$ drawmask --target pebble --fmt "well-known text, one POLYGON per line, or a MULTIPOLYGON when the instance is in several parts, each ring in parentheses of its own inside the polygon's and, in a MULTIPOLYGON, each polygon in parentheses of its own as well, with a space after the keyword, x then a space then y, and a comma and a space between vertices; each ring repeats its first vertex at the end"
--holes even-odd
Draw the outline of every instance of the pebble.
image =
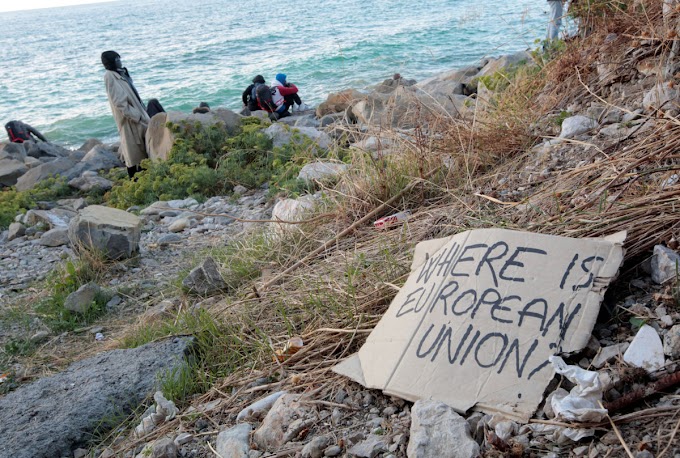
POLYGON ((337 445, 333 445, 324 450, 324 456, 327 457, 334 457, 339 456, 342 452, 342 448, 337 445))

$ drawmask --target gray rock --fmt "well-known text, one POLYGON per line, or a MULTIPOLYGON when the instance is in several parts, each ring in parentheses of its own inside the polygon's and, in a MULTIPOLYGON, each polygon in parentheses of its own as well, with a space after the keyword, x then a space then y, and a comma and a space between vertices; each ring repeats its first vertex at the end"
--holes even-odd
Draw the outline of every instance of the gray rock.
POLYGON ((0 456, 18 458, 51 458, 71 455, 71 450, 91 439, 92 433, 103 421, 125 415, 156 390, 157 376, 186 364, 184 357, 189 341, 184 339, 172 339, 145 345, 135 349, 104 352, 94 357, 73 364, 63 372, 20 387, 0 399, 0 411, 4 420, 0 423, 0 456))
POLYGON ((241 423, 227 430, 220 432, 217 438, 216 445, 216 452, 223 458, 248 458, 250 449, 250 434, 252 429, 249 423, 241 423))
POLYGON ((74 246, 100 251, 110 259, 118 259, 131 257, 138 251, 142 224, 141 220, 136 216, 121 210, 95 205, 84 208, 76 217, 72 219, 69 225, 69 236, 74 246))
POLYGON ((17 180, 16 187, 17 191, 25 191, 33 188, 38 183, 43 180, 52 176, 62 176, 69 180, 79 176, 84 166, 76 164, 73 160, 66 158, 58 158, 56 160, 42 164, 29 170, 17 180))
POLYGON ((49 336, 49 332, 45 331, 39 331, 32 336, 31 335, 30 341, 36 343, 40 343, 46 340, 49 336))
POLYGON ((175 445, 179 447, 183 445, 193 441, 194 440, 194 436, 192 434, 184 432, 185 433, 180 433, 174 440, 175 445))
POLYGON ((124 165, 117 156, 105 147, 102 145, 97 145, 87 152, 81 160, 81 162, 86 164, 86 170, 90 171, 107 170, 116 167, 121 167, 124 165))
POLYGON ((329 162, 316 162, 307 164, 301 169, 297 178, 303 180, 308 180, 308 181, 329 179, 337 177, 346 171, 348 167, 348 164, 329 162))
POLYGON ((656 245, 653 251, 653 255, 651 261, 651 277, 654 282, 658 284, 662 284, 672 279, 675 279, 680 271, 680 255, 673 250, 662 245, 656 245))
POLYGON ((91 307, 98 293, 100 293, 101 289, 96 283, 91 282, 82 286, 76 291, 70 294, 69 295, 64 302, 64 308, 71 311, 83 314, 87 312, 91 307))
POLYGON ((477 75, 478 77, 492 75, 501 70, 529 63, 534 63, 530 53, 526 51, 521 51, 513 54, 503 56, 497 59, 490 59, 489 61, 477 75))
POLYGON ((0 186, 14 186, 19 178, 29 170, 27 166, 21 161, 14 159, 0 159, 0 186))
POLYGON ((166 234, 159 237, 157 242, 159 246, 165 246, 181 242, 183 239, 183 237, 177 234, 171 233, 173 234, 166 234))
POLYGON ((117 306, 122 303, 122 299, 120 296, 116 295, 114 297, 109 300, 106 304, 106 306, 107 310, 111 309, 117 306))
MULTIPOLYGON (((385 442, 386 438, 382 436, 371 434, 364 440, 354 445, 347 450, 348 453, 354 456, 362 458, 373 458, 383 452, 387 451, 388 447, 385 442)), ((431 457, 439 455, 428 455, 431 457)))
POLYGON ((310 442, 306 444, 302 450, 302 458, 320 458, 324 456, 324 451, 328 445, 332 442, 330 438, 326 436, 318 436, 313 438, 310 442))
POLYGON ((99 145, 103 145, 103 143, 99 140, 95 138, 91 138, 86 141, 78 150, 84 152, 88 152, 94 147, 99 145))
POLYGON ((34 168, 43 164, 43 162, 38 159, 31 157, 27 156, 23 161, 26 166, 30 169, 34 168))
POLYGON ((238 185, 233 188, 233 192, 238 194, 243 195, 248 191, 248 189, 241 185, 238 185))
POLYGON ((301 420, 307 413, 306 408, 300 403, 301 395, 295 394, 286 394, 278 399, 265 418, 260 426, 255 432, 253 436, 253 440, 260 450, 271 451, 276 450, 281 446, 293 438, 303 427, 301 420))
POLYGON ((643 106, 645 110, 653 110, 657 109, 668 110, 674 108, 680 93, 677 88, 668 83, 662 83, 658 83, 644 95, 643 102, 643 106))
POLYGON ((68 227, 70 221, 78 213, 67 209, 53 209, 51 210, 29 210, 24 217, 24 223, 29 226, 33 226, 41 223, 51 228, 64 227, 68 227))
POLYGON ((680 358, 680 325, 675 325, 670 329, 664 337, 664 353, 668 356, 675 360, 680 358))
POLYGON ((13 240, 24 235, 26 231, 26 227, 23 224, 16 222, 10 224, 8 230, 7 241, 13 240))
POLYGON ((410 439, 407 449, 407 457, 412 458, 427 458, 431 457, 452 458, 476 458, 480 453, 479 445, 471 438, 468 422, 451 408, 442 402, 431 400, 419 400, 412 406, 412 420, 410 432, 410 439))
POLYGON ((135 458, 176 458, 178 454, 178 448, 172 439, 165 437, 146 445, 140 453, 135 458))
POLYGON ((29 156, 37 158, 64 158, 70 155, 71 151, 54 144, 46 142, 26 142, 27 154, 29 156))
POLYGON ((217 264, 212 257, 208 257, 203 263, 192 270, 182 283, 183 287, 190 292, 200 295, 208 295, 226 289, 227 286, 219 272, 217 264))
POLYGON ((168 230, 173 233, 181 232, 185 230, 186 228, 190 226, 190 220, 187 218, 179 218, 169 225, 168 230))
POLYGON ((67 184, 71 187, 85 192, 89 192, 95 189, 98 189, 104 191, 110 190, 113 186, 113 182, 103 177, 98 176, 96 172, 88 171, 79 177, 71 179, 67 184))
POLYGON ((6 158, 24 161, 27 156, 27 153, 24 144, 18 143, 8 143, 0 145, 0 159, 6 158))
POLYGON ((296 130, 303 136, 307 137, 316 143, 321 149, 328 149, 332 142, 330 137, 324 132, 322 132, 312 127, 300 127, 292 129, 285 127, 280 123, 275 123, 263 131, 273 142, 273 147, 280 147, 294 142, 297 143, 301 142, 293 137, 296 130))
POLYGON ((50 230, 44 233, 40 238, 39 243, 44 246, 51 247, 56 247, 66 245, 70 243, 67 227, 59 227, 50 230))
POLYGON ((334 445, 329 447, 324 451, 324 456, 327 457, 333 457, 338 456, 342 453, 342 449, 339 445, 334 445))
POLYGON ((587 132, 598 127, 597 121, 589 117, 580 115, 576 115, 567 118, 562 122, 560 138, 572 138, 576 136, 587 132))

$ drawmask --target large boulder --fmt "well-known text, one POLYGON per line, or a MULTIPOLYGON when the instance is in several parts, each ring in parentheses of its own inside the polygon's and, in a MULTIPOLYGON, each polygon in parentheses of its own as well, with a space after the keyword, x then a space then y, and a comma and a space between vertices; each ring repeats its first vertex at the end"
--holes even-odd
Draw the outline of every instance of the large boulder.
POLYGON ((26 150, 23 143, 5 143, 0 145, 0 159, 13 159, 23 161, 27 156, 26 150))
POLYGON ((477 458, 481 452, 479 446, 471 436, 469 426, 466 420, 458 414, 450 407, 441 402, 433 400, 418 400, 412 407, 412 420, 410 432, 410 439, 407 449, 407 458, 428 458, 432 457, 451 458, 477 458))
POLYGON ((299 171, 298 179, 310 181, 331 179, 339 176, 347 170, 348 165, 343 163, 329 162, 319 162, 321 161, 307 164, 299 171))
POLYGON ((55 208, 50 210, 29 210, 24 216, 23 220, 26 225, 31 226, 38 224, 43 224, 52 229, 62 227, 68 227, 70 221, 77 213, 71 209, 63 208, 55 208))
POLYGON ((399 86, 390 94, 372 93, 352 105, 351 110, 354 117, 359 123, 384 128, 391 128, 410 129, 427 122, 431 116, 443 116, 459 117, 464 113, 467 96, 453 93, 453 86, 450 93, 434 93, 426 92, 415 86, 399 86))
POLYGON ((349 89, 347 90, 336 93, 329 94, 326 100, 317 106, 316 113, 317 117, 322 118, 324 115, 343 112, 356 100, 361 99, 364 95, 354 89, 349 89))
POLYGON ((88 152, 96 146, 100 145, 104 145, 103 144, 99 139, 94 138, 90 138, 82 145, 78 149, 79 151, 88 152))
POLYGON ((67 227, 56 227, 58 228, 51 229, 44 233, 39 240, 39 244, 44 246, 51 247, 56 247, 65 245, 69 244, 70 241, 67 227))
POLYGON ((54 144, 46 142, 25 142, 28 156, 39 158, 64 158, 70 155, 71 151, 54 144))
POLYGON ((481 69, 477 75, 477 77, 489 76, 500 71, 519 66, 529 63, 533 63, 533 59, 530 53, 526 51, 521 51, 514 54, 506 55, 496 59, 490 59, 488 63, 481 69))
POLYGON ((44 163, 29 170, 17 180, 16 187, 17 191, 25 191, 31 189, 42 180, 54 176, 61 176, 69 180, 80 175, 83 169, 83 165, 79 164, 68 158, 59 158, 50 162, 44 163))
POLYGON ((0 186, 12 186, 16 184, 19 177, 20 177, 28 171, 28 167, 21 161, 14 159, 0 159, 0 186))
POLYGON ((108 170, 115 167, 120 167, 124 166, 118 156, 102 145, 97 145, 87 152, 81 160, 86 166, 86 170, 91 171, 108 170))
POLYGON ((81 176, 73 179, 68 182, 69 186, 88 193, 94 189, 98 189, 103 191, 110 190, 113 186, 113 182, 105 178, 100 176, 95 171, 87 171, 81 176))
POLYGON ((3 419, 0 423, 0 456, 18 458, 48 458, 74 455, 72 450, 91 441, 93 431, 102 426, 117 426, 103 423, 130 413, 158 388, 159 376, 176 371, 186 364, 185 356, 190 340, 175 338, 149 344, 133 349, 103 352, 94 357, 77 362, 61 373, 27 384, 0 398, 0 411, 3 419))
POLYGON ((431 77, 416 84, 419 89, 426 93, 433 94, 453 94, 462 93, 461 86, 472 82, 473 79, 482 68, 478 66, 469 66, 458 70, 454 70, 431 77))
POLYGON ((170 151, 174 143, 175 136, 171 128, 167 127, 168 123, 179 126, 180 130, 185 125, 193 125, 197 123, 206 127, 212 126, 218 124, 222 125, 230 134, 235 132, 240 124, 241 116, 230 110, 224 109, 219 109, 205 113, 164 112, 156 114, 150 121, 146 135, 146 145, 148 154, 151 159, 167 160, 170 151))
POLYGON ((95 205, 82 209, 77 216, 70 221, 69 228, 69 236, 73 245, 102 252, 107 257, 111 259, 118 259, 131 257, 138 252, 141 234, 142 222, 140 218, 130 213, 117 209, 95 205))
POLYGON ((301 134, 315 142, 321 149, 328 149, 331 145, 332 141, 328 134, 311 127, 301 127, 291 128, 280 123, 274 123, 263 131, 272 141, 274 147, 279 147, 294 142, 299 144, 300 141, 296 133, 301 134))

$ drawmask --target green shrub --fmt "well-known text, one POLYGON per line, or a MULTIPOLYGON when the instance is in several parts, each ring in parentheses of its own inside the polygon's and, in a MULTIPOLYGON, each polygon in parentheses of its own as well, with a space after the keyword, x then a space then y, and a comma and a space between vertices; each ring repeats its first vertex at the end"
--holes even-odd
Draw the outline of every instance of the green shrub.
POLYGON ((75 195, 76 191, 69 187, 65 179, 61 177, 45 179, 39 183, 32 189, 25 191, 18 191, 13 187, 0 192, 0 229, 5 229, 13 222, 16 215, 36 207, 38 201, 52 201, 69 196, 75 195))
POLYGON ((145 170, 137 174, 135 181, 123 179, 107 194, 109 204, 119 208, 126 208, 133 205, 147 205, 159 200, 183 199, 187 197, 193 197, 200 201, 212 196, 229 194, 235 185, 241 185, 251 189, 259 187, 268 182, 272 193, 280 191, 303 192, 307 185, 297 180, 297 175, 302 166, 322 153, 312 140, 304 136, 294 134, 292 143, 273 149, 271 140, 262 132, 262 121, 256 118, 245 118, 238 133, 231 136, 225 128, 219 125, 204 127, 199 124, 179 126, 170 125, 177 137, 166 161, 143 161, 142 166, 145 170))

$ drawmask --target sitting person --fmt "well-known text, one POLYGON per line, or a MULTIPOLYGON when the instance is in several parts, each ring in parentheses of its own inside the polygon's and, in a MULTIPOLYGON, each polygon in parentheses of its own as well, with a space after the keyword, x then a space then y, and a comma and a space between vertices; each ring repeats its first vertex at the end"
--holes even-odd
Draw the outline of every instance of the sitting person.
POLYGON ((192 112, 194 114, 198 114, 196 113, 202 114, 209 113, 210 111, 210 107, 208 103, 206 102, 200 102, 199 106, 193 109, 192 112))
POLYGON ((276 113, 281 117, 289 116, 288 109, 292 106, 294 107, 292 111, 304 111, 310 108, 302 102, 298 94, 298 88, 293 84, 287 82, 285 74, 280 73, 276 75, 272 88, 272 97, 273 101, 276 106, 276 113), (297 110, 294 106, 297 105, 297 110))
POLYGON ((257 91, 257 87, 265 84, 265 80, 262 75, 258 75, 252 79, 252 83, 245 90, 242 95, 243 106, 248 108, 251 112, 263 109, 259 106, 256 93, 257 91))
POLYGON ((26 141, 32 141, 37 142, 36 138, 44 142, 47 142, 46 138, 37 130, 31 126, 21 121, 13 120, 5 124, 5 128, 10 142, 15 143, 22 143, 26 141))

